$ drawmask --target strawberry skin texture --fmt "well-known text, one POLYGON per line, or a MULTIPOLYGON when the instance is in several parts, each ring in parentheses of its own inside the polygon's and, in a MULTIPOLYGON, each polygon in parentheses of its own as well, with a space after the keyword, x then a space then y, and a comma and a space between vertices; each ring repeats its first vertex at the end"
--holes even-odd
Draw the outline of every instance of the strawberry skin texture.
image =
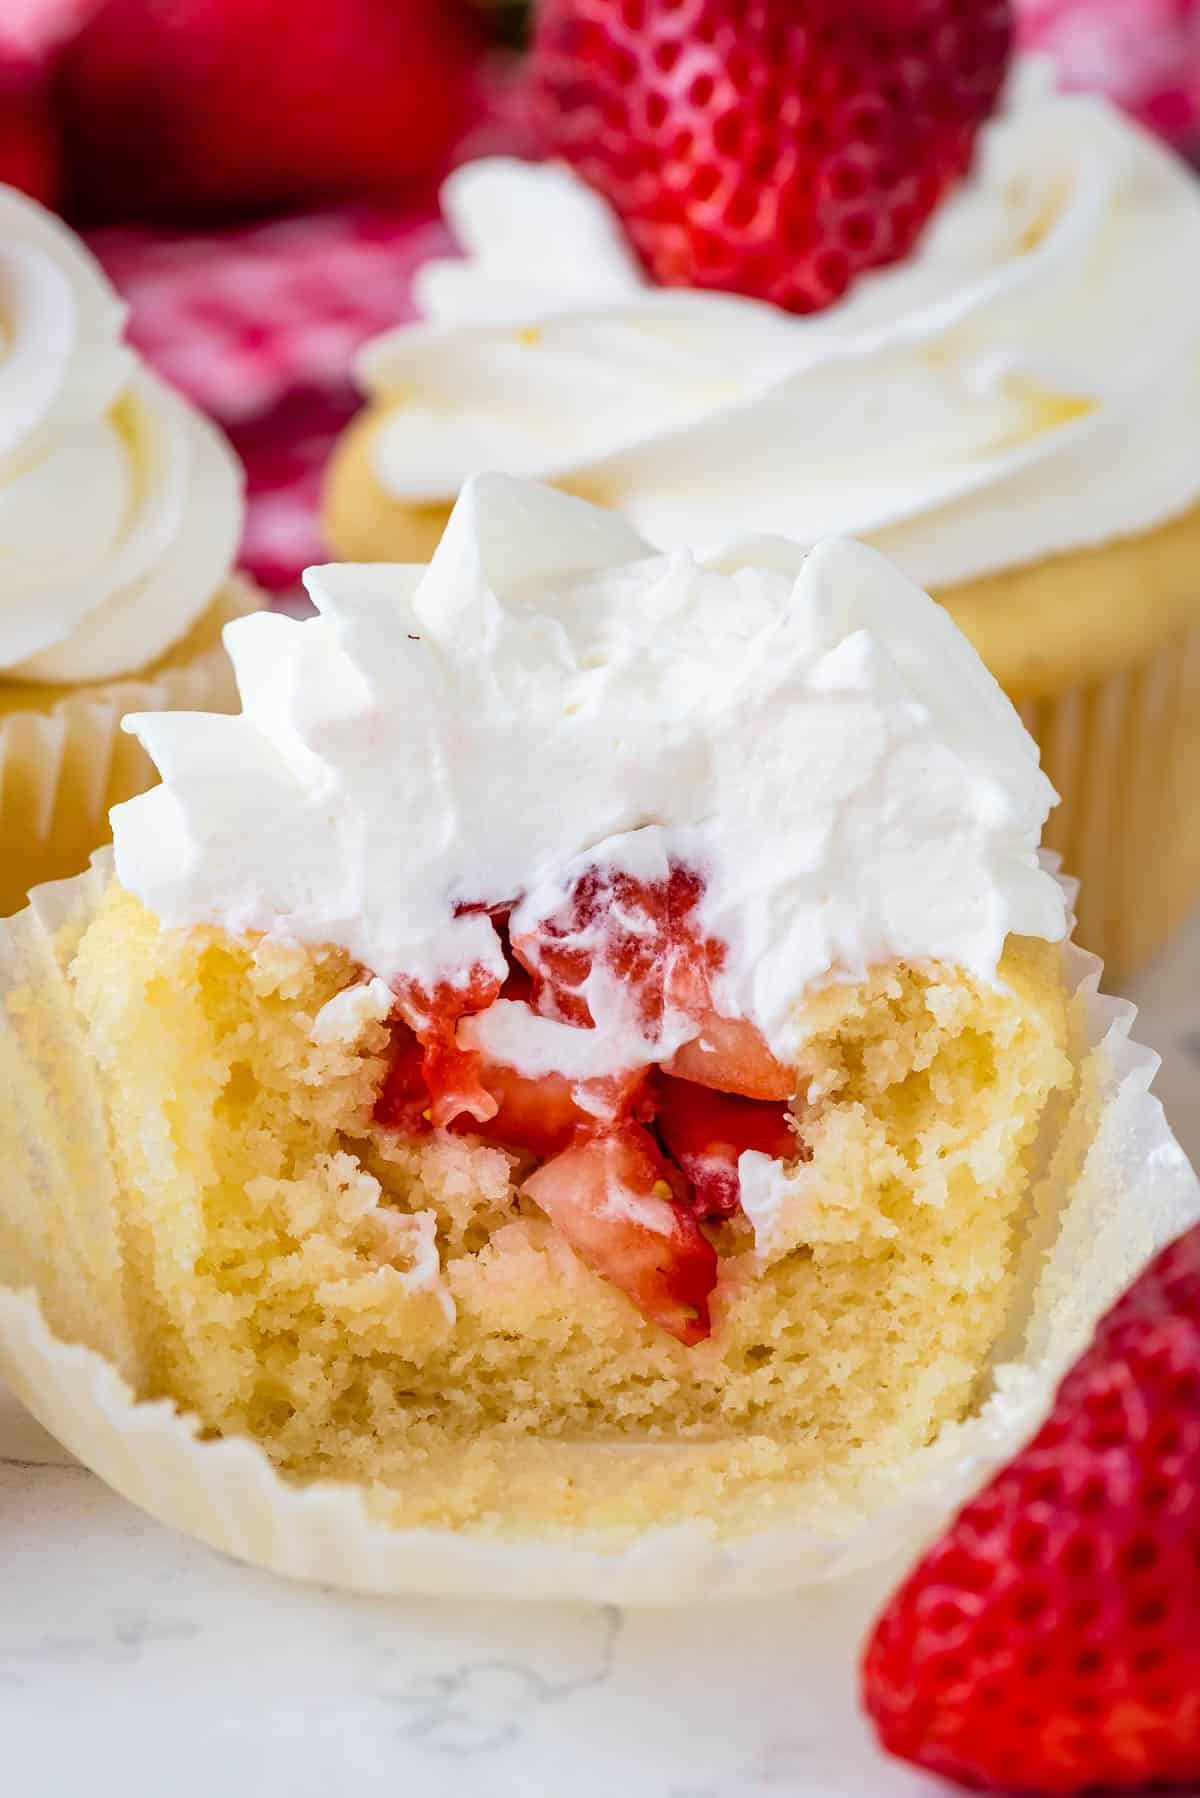
POLYGON ((978 128, 996 105, 1011 52, 1013 29, 1009 0, 544 0, 537 16, 531 77, 534 112, 548 151, 564 158, 615 207, 650 274, 662 285, 735 291, 798 312, 813 312, 838 300, 861 273, 907 255, 943 195, 968 171, 978 128))
POLYGON ((1165 1250, 1101 1323, 1094 1342, 1060 1387, 1051 1416, 1032 1443, 965 1509, 901 1587, 875 1628, 863 1662, 863 1699, 884 1746, 893 1753, 973 1789, 1042 1794, 1160 1790, 1200 1791, 1200 1233, 1199 1226, 1165 1250))
POLYGON ((435 176, 468 118, 470 79, 478 52, 473 10, 463 0, 183 0, 103 0, 62 57, 58 76, 61 114, 67 129, 71 191, 77 209, 93 218, 210 216, 342 198, 387 197, 414 180, 435 176))

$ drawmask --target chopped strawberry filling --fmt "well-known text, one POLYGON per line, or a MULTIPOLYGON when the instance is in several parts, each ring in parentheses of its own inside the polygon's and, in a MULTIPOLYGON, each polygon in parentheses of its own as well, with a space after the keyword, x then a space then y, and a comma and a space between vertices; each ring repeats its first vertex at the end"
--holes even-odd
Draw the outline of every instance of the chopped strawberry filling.
POLYGON ((717 1258, 699 1220, 729 1218, 740 1209, 739 1158, 747 1149, 788 1161, 804 1153, 788 1122, 786 1103, 796 1083, 750 1022, 719 1016, 712 1004, 712 981, 723 965, 724 946, 702 934, 697 913, 704 885, 691 871, 675 867, 659 882, 594 867, 575 882, 564 901, 548 914, 489 907, 510 968, 504 981, 477 965, 462 984, 398 985, 391 1062, 376 1105, 380 1125, 418 1136, 438 1126, 537 1157, 541 1164, 523 1186, 589 1267, 624 1291, 644 1317, 690 1345, 709 1335, 708 1300, 716 1280, 717 1258), (623 1024, 632 1016, 650 1057, 659 1045, 659 1062, 580 1081, 558 1072, 532 1076, 458 1040, 461 1020, 488 1010, 499 996, 528 1004, 536 1014, 587 1032, 602 1027, 594 1012, 617 1005, 623 1024))
POLYGON ((495 1116, 496 1102, 480 1083, 477 1054, 459 1047, 456 1031, 460 1019, 487 1009, 500 994, 502 982, 482 967, 474 967, 462 986, 443 982, 430 991, 414 982, 402 982, 397 989, 397 1002, 401 1017, 415 1034, 423 1050, 423 1072, 429 1095, 430 1121, 436 1126, 447 1126, 464 1111, 481 1123, 495 1116))
POLYGON ((638 1126, 629 1124, 587 1139, 549 1161, 526 1182, 525 1189, 555 1225, 584 1264, 625 1293, 642 1315, 689 1347, 710 1335, 709 1299, 717 1278, 717 1254, 690 1212, 676 1202, 669 1169, 649 1134, 638 1126))
POLYGON ((569 1145, 578 1132, 588 1133, 606 1124, 638 1114, 638 1097, 649 1081, 646 1072, 577 1084, 557 1073, 531 1077, 501 1063, 482 1060, 479 1067, 480 1084, 496 1103, 496 1113, 482 1124, 462 1116, 450 1126, 455 1132, 481 1136, 486 1140, 511 1149, 526 1150, 546 1159, 569 1145))
POLYGON ((374 1116, 377 1123, 384 1128, 416 1136, 427 1133, 431 1126, 430 1116, 431 1096, 424 1072, 424 1051, 413 1030, 397 1017, 390 1024, 391 1038, 388 1068, 375 1102, 374 1116))
POLYGON ((692 1208, 698 1217, 719 1218, 734 1215, 740 1207, 739 1158, 744 1151, 755 1151, 779 1160, 796 1159, 804 1154, 800 1143, 789 1126, 787 1106, 732 1095, 660 1072, 654 1077, 655 1126, 661 1142, 692 1187, 692 1208))
POLYGON ((718 970, 724 957, 723 946, 701 936, 695 914, 704 886, 697 875, 676 866, 663 881, 650 882, 619 871, 590 869, 575 882, 562 906, 531 923, 526 917, 512 935, 512 952, 533 978, 535 1006, 545 1015, 584 1027, 596 1024, 585 987, 596 973, 611 977, 633 1003, 642 1030, 650 1041, 661 1035, 668 1006, 688 1012, 707 1006, 710 974, 718 970))
POLYGON ((795 1091, 795 1075, 773 1056, 760 1032, 748 1021, 723 1018, 710 1009, 703 1014, 698 1035, 679 1049, 663 1066, 670 1075, 717 1091, 759 1101, 781 1101, 789 1099, 795 1091))

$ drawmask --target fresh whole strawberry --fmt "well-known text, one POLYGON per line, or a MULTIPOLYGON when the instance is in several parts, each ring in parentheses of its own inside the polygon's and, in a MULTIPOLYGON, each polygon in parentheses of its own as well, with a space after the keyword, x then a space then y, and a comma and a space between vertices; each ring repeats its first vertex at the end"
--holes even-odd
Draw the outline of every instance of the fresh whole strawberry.
POLYGON ((382 196, 436 173, 465 122, 477 46, 475 14, 465 0, 220 0, 103 0, 63 55, 59 75, 61 112, 69 137, 69 169, 76 206, 91 217, 216 215, 334 198, 382 196))
POLYGON ((863 272, 906 256, 940 200, 969 169, 977 131, 997 103, 1010 55, 1013 29, 1009 0, 543 0, 536 23, 531 70, 533 102, 544 141, 613 204, 651 275, 662 285, 727 290, 759 298, 795 312, 812 312, 837 301, 863 272))
POLYGON ((1199 1226, 1165 1250, 1101 1324, 1093 1344, 1061 1385, 1052 1414, 1036 1438, 959 1516, 945 1537, 923 1558, 877 1624, 863 1663, 864 1699, 885 1748, 968 1786, 1007 1792, 1057 1794, 1154 1788, 1200 1792, 1200 1231, 1199 1226))

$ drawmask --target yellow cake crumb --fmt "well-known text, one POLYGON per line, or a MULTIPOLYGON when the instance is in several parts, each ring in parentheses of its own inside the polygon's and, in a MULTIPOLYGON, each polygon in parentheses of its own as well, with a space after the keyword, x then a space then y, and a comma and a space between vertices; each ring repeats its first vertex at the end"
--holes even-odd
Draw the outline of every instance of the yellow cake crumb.
POLYGON ((232 938, 214 930, 168 931, 114 883, 71 966, 75 997, 104 1080, 121 1200, 126 1299, 140 1356, 140 1396, 169 1396, 216 1434, 251 1433, 288 1478, 338 1477, 366 1483, 372 1509, 393 1521, 474 1528, 583 1526, 617 1533, 676 1518, 727 1515, 769 1526, 783 1491, 826 1524, 864 1509, 905 1459, 966 1410, 1003 1322, 1039 1123, 1050 1096, 1070 1083, 1065 998, 1054 946, 1010 940, 995 988, 951 967, 902 965, 811 994, 805 1002, 797 1118, 812 1159, 793 1167, 780 1213, 785 1234, 767 1255, 743 1219, 715 1233, 722 1256, 712 1338, 690 1350, 644 1320, 621 1293, 586 1269, 518 1186, 522 1169, 503 1151, 445 1133, 408 1145, 373 1128, 370 1115, 385 1065, 387 994, 340 950, 232 938))

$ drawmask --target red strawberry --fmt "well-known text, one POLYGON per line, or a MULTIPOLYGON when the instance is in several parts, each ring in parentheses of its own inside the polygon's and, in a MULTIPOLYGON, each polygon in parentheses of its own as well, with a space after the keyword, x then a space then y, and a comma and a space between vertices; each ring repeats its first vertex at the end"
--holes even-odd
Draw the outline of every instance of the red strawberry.
POLYGON ((545 1159, 568 1147, 578 1134, 595 1132, 601 1119, 603 1129, 639 1110, 639 1097, 647 1078, 642 1070, 626 1076, 586 1082, 581 1088, 560 1074, 523 1075, 510 1066, 484 1060, 479 1067, 479 1083, 498 1105, 494 1116, 480 1122, 462 1115, 450 1126, 459 1134, 470 1134, 506 1148, 529 1151, 545 1159), (583 1096, 590 1102, 587 1110, 577 1101, 583 1096))
POLYGON ((48 206, 55 206, 59 196, 61 167, 58 140, 45 94, 40 87, 19 82, 6 83, 3 68, 0 64, 0 181, 17 188, 48 206))
POLYGON ((747 1021, 727 1019, 710 1010, 702 1015, 698 1036, 684 1046, 665 1064, 667 1071, 681 1079, 754 1100, 784 1100, 792 1097, 796 1084, 795 1074, 773 1056, 759 1030, 747 1021))
POLYGON ((542 1013, 582 1027, 595 1023, 582 987, 595 968, 604 969, 634 995, 642 1028, 652 1041, 661 1028, 667 1005, 700 1011, 708 1006, 708 977, 724 959, 721 947, 701 939, 695 913, 703 892, 702 881, 689 870, 676 866, 660 881, 647 881, 624 872, 590 868, 576 880, 559 909, 531 923, 525 916, 512 938, 512 952, 532 976, 535 1006, 542 1013))
POLYGON ((387 1070, 375 1102, 374 1119, 382 1128, 400 1131, 409 1137, 427 1134, 431 1127, 430 1115, 431 1097, 424 1075, 424 1051, 414 1031, 399 1019, 393 1019, 390 1026, 391 1038, 387 1070))
POLYGON ((524 1187, 587 1267, 622 1290, 644 1317, 690 1347, 710 1334, 708 1301, 717 1279, 717 1255, 691 1213, 677 1199, 674 1173, 644 1129, 629 1123, 565 1150, 530 1177, 524 1187))
POLYGON ((70 147, 70 175, 78 202, 92 217, 171 216, 229 212, 342 197, 387 196, 411 180, 434 176, 466 121, 476 44, 475 14, 463 0, 155 0, 105 0, 64 54, 60 76, 70 147))
POLYGON ((482 967, 473 967, 462 984, 441 983, 431 991, 410 980, 397 983, 397 1004, 400 1015, 423 1049, 422 1073, 429 1092, 429 1119, 436 1126, 449 1125, 463 1111, 481 1123, 495 1116, 497 1103, 480 1083, 480 1056, 459 1046, 456 1033, 459 1019, 486 1009, 499 996, 502 982, 482 967))
POLYGON ((664 1146, 693 1188, 693 1208, 700 1217, 732 1216, 740 1207, 738 1160, 743 1151, 753 1150, 781 1160, 794 1160, 804 1152, 789 1126, 785 1105, 758 1102, 659 1074, 654 1081, 655 1125, 664 1146))
POLYGON ((663 284, 746 293, 799 313, 817 310, 840 298, 859 274, 907 255, 941 198, 968 170, 978 129, 996 103, 1011 51, 1010 0, 544 0, 537 17, 531 73, 535 109, 548 149, 568 160, 616 208, 651 275, 663 284))
POLYGON ((1101 1323, 1093 1343, 1061 1385, 1052 1414, 1033 1442, 967 1507, 900 1589, 875 1629, 863 1663, 864 1699, 885 1746, 894 1753, 970 1786, 1020 1793, 1073 1794, 1091 1790, 1200 1789, 1200 1230, 1198 1226, 1165 1251, 1101 1323))

